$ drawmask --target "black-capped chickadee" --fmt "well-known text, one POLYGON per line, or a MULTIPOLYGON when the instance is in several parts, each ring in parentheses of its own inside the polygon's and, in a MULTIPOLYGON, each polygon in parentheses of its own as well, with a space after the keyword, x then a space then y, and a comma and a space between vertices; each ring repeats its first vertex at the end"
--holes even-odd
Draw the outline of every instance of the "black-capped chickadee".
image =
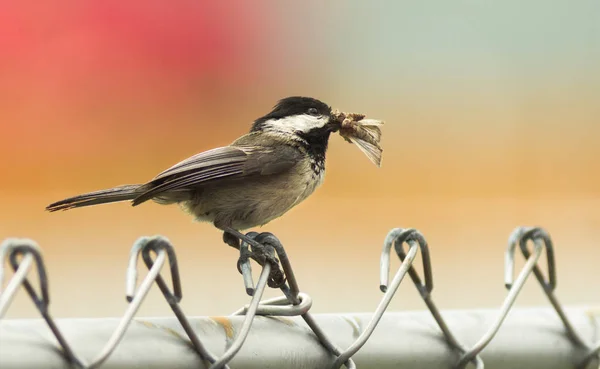
POLYGON ((182 161, 159 174, 152 180, 143 184, 125 185, 75 196, 51 204, 45 209, 51 212, 99 204, 132 200, 133 207, 150 200, 160 204, 179 204, 199 221, 211 222, 216 227, 224 232, 224 239, 230 236, 252 243, 239 231, 263 225, 279 217, 311 195, 323 181, 325 173, 325 160, 330 134, 341 129, 341 122, 328 105, 316 99, 308 97, 290 97, 280 100, 268 114, 254 121, 249 133, 242 136, 229 145, 202 152, 182 161))

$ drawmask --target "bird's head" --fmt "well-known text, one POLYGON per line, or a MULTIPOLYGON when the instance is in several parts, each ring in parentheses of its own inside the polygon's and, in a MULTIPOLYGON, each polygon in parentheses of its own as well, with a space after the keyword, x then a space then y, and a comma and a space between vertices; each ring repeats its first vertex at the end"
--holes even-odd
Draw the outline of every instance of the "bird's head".
POLYGON ((328 144, 329 137, 332 132, 337 132, 348 141, 356 144, 369 158, 374 163, 380 167, 382 150, 379 144, 381 136, 380 127, 384 122, 372 119, 365 119, 365 114, 347 113, 332 110, 330 106, 319 100, 310 97, 292 96, 280 100, 268 114, 255 120, 250 132, 261 132, 288 142, 294 142, 303 146, 314 156, 324 159, 328 144))
POLYGON ((331 132, 339 131, 340 125, 333 117, 331 107, 319 100, 309 97, 293 96, 282 99, 278 102, 269 113, 255 120, 254 124, 252 125, 251 132, 260 131, 267 133, 298 136, 303 139, 320 137, 324 138, 328 138, 331 132))

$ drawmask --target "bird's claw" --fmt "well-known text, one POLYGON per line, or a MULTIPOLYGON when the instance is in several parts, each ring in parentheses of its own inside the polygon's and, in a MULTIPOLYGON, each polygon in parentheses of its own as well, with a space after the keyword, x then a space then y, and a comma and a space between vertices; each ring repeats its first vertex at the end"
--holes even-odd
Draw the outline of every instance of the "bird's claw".
POLYGON ((239 245, 239 241, 235 236, 229 237, 226 232, 223 237, 224 241, 231 246, 240 249, 240 256, 237 263, 238 272, 242 273, 241 265, 251 259, 255 260, 259 265, 263 266, 268 263, 271 267, 271 271, 268 281, 268 286, 272 288, 280 288, 286 281, 285 275, 280 267, 279 260, 276 256, 273 248, 260 242, 266 237, 273 236, 271 233, 267 232, 260 233, 254 232, 248 232, 245 236, 261 245, 261 247, 252 247, 252 250, 245 248, 241 248, 239 245))
POLYGON ((230 233, 224 231, 223 236, 223 242, 228 245, 234 248, 239 250, 240 248, 240 240, 234 235, 230 233))

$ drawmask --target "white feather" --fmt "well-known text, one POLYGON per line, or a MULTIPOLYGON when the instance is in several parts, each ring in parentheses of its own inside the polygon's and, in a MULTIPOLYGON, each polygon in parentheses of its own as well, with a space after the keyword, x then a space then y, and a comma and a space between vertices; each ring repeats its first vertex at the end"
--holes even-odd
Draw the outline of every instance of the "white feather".
POLYGON ((265 122, 263 128, 263 129, 275 131, 282 133, 288 133, 293 134, 297 132, 307 133, 313 129, 324 127, 329 121, 329 116, 314 116, 306 114, 299 115, 291 116, 279 119, 273 119, 265 122))

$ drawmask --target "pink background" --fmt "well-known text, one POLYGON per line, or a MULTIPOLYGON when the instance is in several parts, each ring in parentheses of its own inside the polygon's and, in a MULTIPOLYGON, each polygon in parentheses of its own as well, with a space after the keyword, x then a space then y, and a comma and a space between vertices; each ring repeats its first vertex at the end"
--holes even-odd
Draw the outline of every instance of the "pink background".
MULTIPOLYGON (((420 228, 430 242, 435 282, 434 297, 442 309, 498 307, 506 293, 503 287, 503 254, 509 234, 517 225, 542 225, 550 231, 556 245, 560 299, 567 304, 593 304, 600 300, 595 290, 600 280, 597 269, 600 220, 600 103, 600 9, 597 2, 440 2, 303 2, 298 4, 269 2, 129 1, 57 1, 0 3, 0 173, 0 237, 30 237, 42 246, 50 277, 52 311, 58 317, 117 316, 125 309, 124 280, 129 248, 138 236, 163 234, 175 244, 184 283, 183 310, 192 315, 228 314, 247 302, 234 251, 221 243, 221 234, 207 224, 198 224, 178 209, 149 203, 133 209, 126 202, 51 214, 44 211, 46 205, 67 196, 121 184, 143 182, 178 161, 203 150, 230 143, 282 97, 297 94, 317 97, 342 110, 357 111, 385 120, 383 168, 376 169, 359 150, 336 136, 331 139, 325 184, 312 197, 286 215, 263 228, 278 235, 287 248, 302 289, 313 296, 315 312, 373 311, 381 296, 378 287, 379 252, 387 231, 395 226, 420 228)), ((391 309, 424 309, 413 287, 405 283, 391 309)), ((166 315, 170 309, 154 289, 142 309, 141 315, 166 315)), ((9 311, 8 317, 37 317, 31 302, 21 293, 9 311)), ((539 287, 531 280, 517 303, 523 305, 547 304, 539 287)))

